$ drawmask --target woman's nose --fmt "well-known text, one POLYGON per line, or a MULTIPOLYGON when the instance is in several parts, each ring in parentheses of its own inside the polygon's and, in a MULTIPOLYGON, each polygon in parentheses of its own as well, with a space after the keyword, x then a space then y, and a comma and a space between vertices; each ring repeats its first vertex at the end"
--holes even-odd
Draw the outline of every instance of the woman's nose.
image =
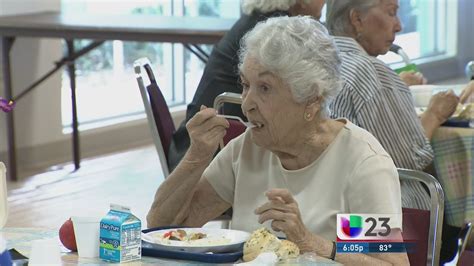
POLYGON ((397 15, 396 20, 394 27, 394 31, 397 33, 401 31, 402 29, 402 25, 399 17, 397 15))
POLYGON ((242 96, 242 101, 241 108, 244 114, 246 115, 247 113, 248 112, 255 108, 255 104, 253 100, 253 94, 250 89, 246 89, 248 90, 243 91, 242 96))

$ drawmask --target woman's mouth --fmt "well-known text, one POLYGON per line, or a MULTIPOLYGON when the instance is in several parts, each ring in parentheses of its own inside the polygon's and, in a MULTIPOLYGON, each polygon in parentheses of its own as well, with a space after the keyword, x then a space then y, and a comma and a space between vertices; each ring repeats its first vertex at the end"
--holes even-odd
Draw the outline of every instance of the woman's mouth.
POLYGON ((264 125, 262 123, 254 121, 250 121, 254 126, 254 128, 258 128, 259 129, 264 127, 264 125))

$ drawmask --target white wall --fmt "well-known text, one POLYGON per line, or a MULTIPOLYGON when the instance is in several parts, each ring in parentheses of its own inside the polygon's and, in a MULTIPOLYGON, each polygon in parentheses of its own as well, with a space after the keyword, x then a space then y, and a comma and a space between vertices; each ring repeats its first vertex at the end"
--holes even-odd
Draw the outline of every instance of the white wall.
MULTIPOLYGON (((29 147, 46 143, 52 140, 57 141, 65 137, 61 135, 60 123, 56 123, 60 120, 60 95, 59 93, 60 77, 59 73, 49 79, 30 94, 19 101, 15 111, 15 124, 17 143, 18 148, 29 147)), ((58 40, 20 38, 16 40, 11 53, 12 63, 12 76, 13 96, 19 93, 52 66, 51 58, 59 58, 61 54, 61 42, 58 40)), ((21 0, 0 0, 0 15, 10 15, 33 12, 46 11, 56 11, 60 10, 60 0, 29 1, 21 0)), ((6 151, 6 135, 5 114, 0 114, 0 152, 6 151)), ((4 94, 3 83, 0 92, 0 96, 4 94)))

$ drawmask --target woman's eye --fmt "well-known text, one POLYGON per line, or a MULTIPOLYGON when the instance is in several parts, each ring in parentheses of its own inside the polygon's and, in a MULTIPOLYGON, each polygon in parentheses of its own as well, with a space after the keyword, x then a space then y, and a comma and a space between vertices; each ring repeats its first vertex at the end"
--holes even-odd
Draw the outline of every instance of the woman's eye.
POLYGON ((263 86, 260 86, 260 90, 263 92, 267 92, 271 89, 267 86, 265 85, 261 85, 263 86))

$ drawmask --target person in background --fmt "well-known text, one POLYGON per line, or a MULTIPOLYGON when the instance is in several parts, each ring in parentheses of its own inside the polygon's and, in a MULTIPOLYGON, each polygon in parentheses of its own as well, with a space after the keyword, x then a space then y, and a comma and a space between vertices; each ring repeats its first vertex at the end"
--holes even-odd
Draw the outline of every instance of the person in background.
MULTIPOLYGON (((331 105, 332 117, 344 117, 372 133, 392 157, 397 167, 418 170, 423 170, 435 175, 431 165, 434 155, 433 151, 430 145, 430 139, 434 131, 451 116, 460 100, 451 90, 434 95, 431 99, 426 111, 419 117, 416 113, 410 89, 390 67, 375 57, 387 53, 395 38, 395 34, 402 29, 397 15, 398 5, 398 0, 328 0, 326 23, 329 32, 335 36, 335 42, 339 49, 342 60, 342 75, 345 82, 343 88, 331 105)), ((429 209, 429 198, 426 191, 419 182, 410 181, 402 183, 402 199, 404 207, 429 209)), ((468 87, 461 96, 461 102, 465 101, 472 92, 472 87, 468 87)))
POLYGON ((404 81, 407 86, 418 85, 422 85, 427 84, 428 81, 427 80, 421 72, 411 71, 404 71, 399 74, 400 78, 404 81))
MULTIPOLYGON (((324 0, 243 0, 242 5, 243 13, 241 17, 230 30, 225 35, 220 42, 215 45, 207 63, 192 102, 188 105, 185 119, 181 124, 173 136, 169 152, 168 166, 171 172, 183 157, 190 144, 189 135, 186 129, 186 123, 198 112, 201 105, 209 106, 213 106, 214 99, 221 93, 226 92, 242 93, 242 87, 239 81, 238 71, 237 67, 238 63, 238 58, 237 54, 239 47, 240 41, 244 34, 254 27, 258 22, 263 21, 269 18, 286 15, 290 16, 301 15, 309 15, 319 20, 322 8, 325 2, 324 0)), ((226 106, 226 114, 235 115, 244 118, 239 106, 235 105, 226 106)))
MULTIPOLYGON (((213 158, 215 152, 228 127, 227 120, 216 115, 216 110, 202 106, 200 111, 186 124, 191 138, 191 144, 183 159, 158 189, 147 217, 148 227, 168 225, 179 225, 187 227, 200 227, 230 207, 234 210, 231 223, 231 228, 250 232, 263 227, 280 232, 299 247, 301 253, 312 252, 348 265, 405 265, 409 263, 406 253, 366 254, 336 254, 336 213, 364 213, 401 215, 401 196, 397 171, 392 160, 373 136, 345 119, 335 120, 328 118, 328 106, 341 87, 339 68, 340 62, 334 42, 322 24, 307 16, 285 17, 271 18, 259 23, 243 37, 239 68, 243 89, 241 109, 250 122, 255 125, 229 143, 213 158)), ((401 224, 397 223, 392 228, 399 238, 401 224)))

